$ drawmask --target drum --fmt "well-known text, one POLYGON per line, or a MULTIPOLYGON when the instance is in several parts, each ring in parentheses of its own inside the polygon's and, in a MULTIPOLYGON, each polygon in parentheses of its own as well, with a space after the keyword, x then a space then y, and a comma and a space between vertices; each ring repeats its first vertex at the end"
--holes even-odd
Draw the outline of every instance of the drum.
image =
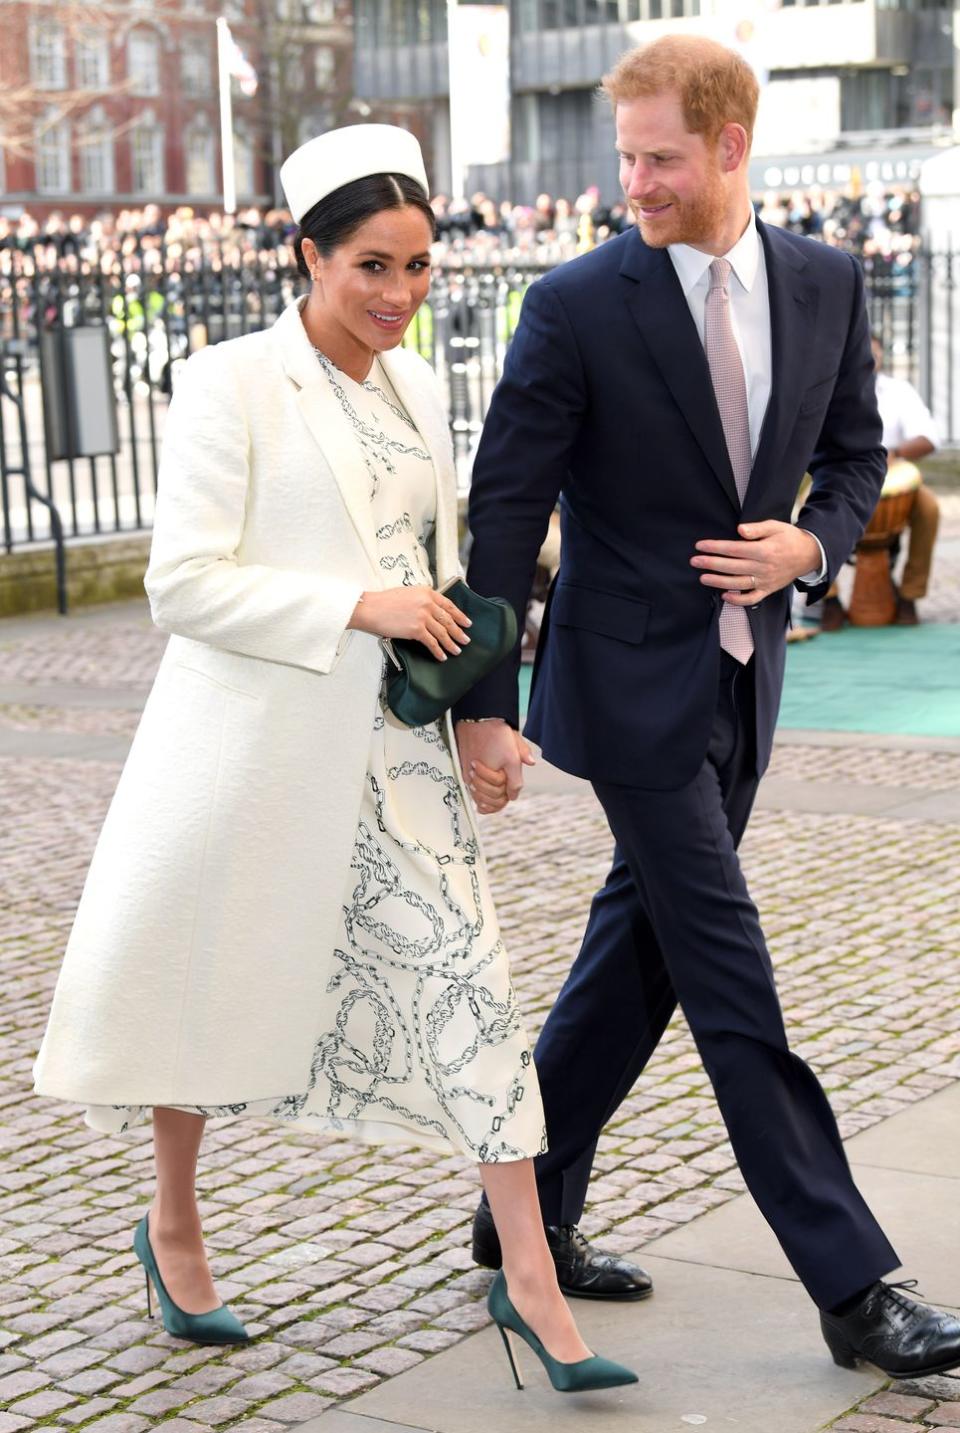
POLYGON ((891 574, 891 550, 895 540, 908 523, 921 481, 920 471, 910 461, 894 460, 890 465, 877 506, 856 549, 856 574, 848 614, 849 621, 856 626, 879 626, 892 624, 896 614, 896 597, 891 574))

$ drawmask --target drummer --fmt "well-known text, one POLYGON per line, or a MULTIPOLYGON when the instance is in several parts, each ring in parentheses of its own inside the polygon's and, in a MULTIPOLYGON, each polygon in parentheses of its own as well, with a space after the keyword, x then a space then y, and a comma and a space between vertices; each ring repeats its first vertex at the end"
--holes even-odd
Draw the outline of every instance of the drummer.
MULTIPOLYGON (((917 390, 909 381, 892 377, 884 371, 884 351, 881 339, 874 334, 872 344, 876 374, 878 407, 883 425, 883 442, 888 454, 888 467, 899 460, 916 463, 936 450, 938 443, 935 421, 917 390)), ((915 603, 926 595, 932 566, 933 550, 939 522, 939 505, 933 493, 921 482, 909 520, 909 549, 899 588, 895 624, 914 627, 919 621, 915 603)), ((822 631, 836 630, 843 625, 845 614, 834 585, 823 602, 822 631)))

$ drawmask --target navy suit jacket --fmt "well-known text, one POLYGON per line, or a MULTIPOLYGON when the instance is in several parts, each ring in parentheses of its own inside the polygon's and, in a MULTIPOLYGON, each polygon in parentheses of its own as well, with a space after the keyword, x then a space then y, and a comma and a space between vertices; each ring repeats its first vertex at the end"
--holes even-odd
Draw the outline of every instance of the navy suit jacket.
MULTIPOLYGON (((525 731, 552 764, 592 780, 659 789, 674 789, 693 779, 707 751, 718 694, 720 596, 702 584, 690 561, 698 538, 736 538, 738 521, 790 520, 800 481, 809 470, 814 486, 797 521, 821 539, 831 580, 848 557, 875 507, 885 470, 861 269, 853 256, 760 223, 769 287, 772 339, 772 391, 742 512, 703 347, 668 251, 648 248, 635 228, 553 271, 528 290, 474 464, 469 517, 473 541, 467 581, 481 594, 506 596, 522 621, 549 515, 560 497, 562 531, 561 567, 548 599, 525 731)), ((789 589, 772 595, 749 613, 755 646, 758 775, 768 763, 782 687, 789 589)), ((518 649, 456 707, 456 717, 501 716, 518 726, 518 649)))

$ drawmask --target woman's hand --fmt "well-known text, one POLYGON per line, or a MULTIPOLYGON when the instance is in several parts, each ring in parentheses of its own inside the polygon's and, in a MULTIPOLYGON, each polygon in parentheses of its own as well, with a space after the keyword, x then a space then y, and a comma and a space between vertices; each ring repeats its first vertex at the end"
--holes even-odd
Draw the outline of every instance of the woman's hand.
POLYGON ((419 640, 438 660, 445 661, 448 654, 457 655, 470 640, 464 629, 472 625, 470 619, 445 595, 428 586, 400 586, 384 590, 365 592, 356 607, 348 624, 348 628, 367 632, 383 638, 402 638, 419 640))
POLYGON ((517 799, 523 787, 523 766, 535 766, 535 760, 528 744, 521 734, 500 718, 477 722, 461 721, 456 723, 455 732, 462 769, 479 814, 492 814, 500 811, 511 801, 517 799))

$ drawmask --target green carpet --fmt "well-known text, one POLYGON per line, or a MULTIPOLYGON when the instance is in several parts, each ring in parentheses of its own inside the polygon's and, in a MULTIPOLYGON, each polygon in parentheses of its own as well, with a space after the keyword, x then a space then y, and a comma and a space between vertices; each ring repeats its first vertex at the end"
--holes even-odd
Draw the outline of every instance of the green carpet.
POLYGON ((846 628, 836 634, 820 634, 808 642, 792 644, 788 649, 786 676, 779 728, 932 736, 960 736, 960 624, 932 623, 913 628, 846 628))
MULTIPOLYGON (((808 642, 792 644, 788 649, 785 686, 779 728, 869 733, 960 737, 960 624, 931 623, 914 628, 847 628, 836 634, 819 634, 808 642)), ((522 667, 520 686, 522 710, 527 710, 531 667, 522 667)))

